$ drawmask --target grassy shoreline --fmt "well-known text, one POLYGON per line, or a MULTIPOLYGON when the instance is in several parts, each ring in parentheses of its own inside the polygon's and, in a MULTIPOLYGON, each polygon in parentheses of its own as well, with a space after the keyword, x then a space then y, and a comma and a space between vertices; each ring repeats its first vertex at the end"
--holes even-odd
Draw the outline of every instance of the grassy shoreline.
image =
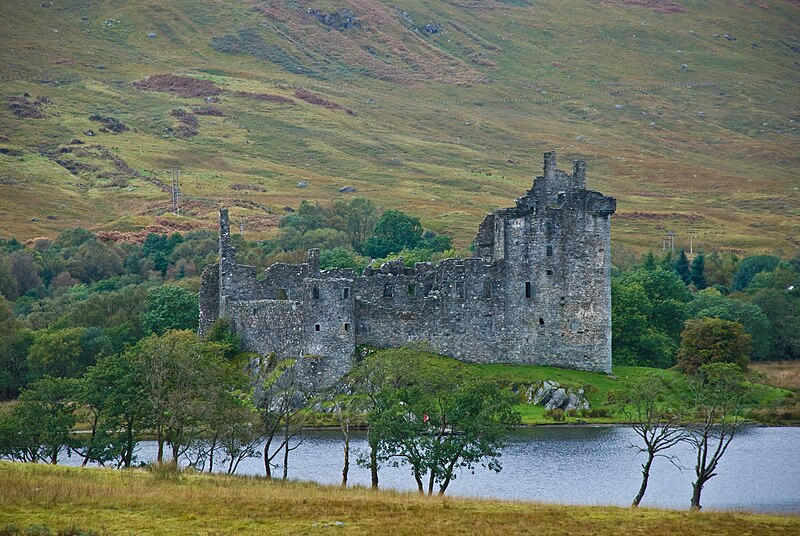
POLYGON ((570 534, 613 534, 644 533, 652 536, 671 534, 796 534, 800 529, 800 516, 725 512, 692 512, 641 508, 567 506, 524 502, 442 497, 428 498, 409 493, 328 486, 302 482, 272 482, 261 478, 151 472, 141 470, 123 471, 0 462, 0 526, 13 523, 22 528, 34 525, 45 525, 55 531, 71 527, 107 534, 308 534, 327 529, 349 534, 497 534, 501 533, 570 534))

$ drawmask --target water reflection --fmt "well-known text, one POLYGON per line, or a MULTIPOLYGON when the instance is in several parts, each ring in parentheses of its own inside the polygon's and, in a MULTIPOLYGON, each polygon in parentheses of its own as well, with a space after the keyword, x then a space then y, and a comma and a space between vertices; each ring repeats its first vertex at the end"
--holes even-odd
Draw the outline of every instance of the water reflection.
MULTIPOLYGON (((448 494, 491 498, 514 499, 571 504, 628 506, 639 489, 643 457, 629 445, 637 442, 637 435, 627 427, 537 427, 515 431, 501 458, 503 469, 499 474, 482 467, 460 471, 448 490, 448 494)), ((768 512, 800 512, 800 427, 787 428, 747 428, 735 438, 718 469, 718 475, 705 486, 702 503, 705 509, 735 509, 768 512)), ((337 431, 308 431, 303 444, 289 456, 289 478, 331 484, 341 483, 342 457, 342 437, 337 431)), ((689 445, 681 445, 671 451, 685 468, 679 469, 664 459, 657 459, 652 469, 650 481, 642 506, 685 509, 689 506, 693 476, 693 456, 689 445)), ((414 491, 415 483, 408 468, 383 467, 380 473, 381 487, 414 491)), ((262 459, 249 458, 240 463, 237 474, 264 475, 262 459)), ((368 486, 371 478, 367 469, 351 463, 349 484, 368 486)), ((156 442, 148 441, 139 444, 138 460, 151 462, 156 456, 156 442)), ((350 442, 353 451, 367 453, 364 433, 356 433, 350 442)), ((223 472, 227 466, 220 461, 214 470, 223 472)), ((66 463, 79 464, 80 460, 73 455, 66 463)), ((274 474, 281 474, 280 467, 274 474)))

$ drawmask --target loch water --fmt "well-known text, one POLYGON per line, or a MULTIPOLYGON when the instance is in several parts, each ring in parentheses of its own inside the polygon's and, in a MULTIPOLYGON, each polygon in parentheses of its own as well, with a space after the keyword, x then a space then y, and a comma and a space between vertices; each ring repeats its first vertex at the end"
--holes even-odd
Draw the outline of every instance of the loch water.
MULTIPOLYGON (((511 436, 501 458, 502 471, 498 473, 482 467, 461 470, 446 492, 451 495, 582 505, 608 505, 629 506, 641 483, 641 464, 645 458, 630 446, 638 443, 638 436, 629 427, 589 426, 574 427, 546 426, 516 430, 511 436)), ((706 484, 701 501, 705 510, 741 510, 759 512, 800 513, 800 427, 749 427, 738 432, 718 468, 717 475, 706 484)), ((342 434, 335 430, 312 430, 304 432, 304 442, 289 455, 288 478, 340 485, 343 457, 342 434)), ((688 508, 691 495, 694 455, 690 445, 680 445, 669 451, 680 468, 663 458, 656 458, 642 506, 678 509, 688 508)), ((370 486, 369 470, 354 462, 359 452, 366 455, 366 438, 364 432, 354 432, 351 438, 351 463, 349 485, 370 486)), ((416 485, 408 466, 396 468, 382 467, 380 473, 380 487, 415 491, 416 485)), ((236 474, 264 475, 263 459, 250 457, 240 463, 236 474)), ((144 441, 138 444, 137 459, 142 462, 153 461, 156 455, 155 441, 144 441)), ((62 457, 62 463, 79 465, 81 460, 73 454, 70 458, 62 457)), ((214 471, 226 471, 227 465, 219 462, 214 471)), ((273 474, 281 475, 283 469, 279 466, 273 474)))

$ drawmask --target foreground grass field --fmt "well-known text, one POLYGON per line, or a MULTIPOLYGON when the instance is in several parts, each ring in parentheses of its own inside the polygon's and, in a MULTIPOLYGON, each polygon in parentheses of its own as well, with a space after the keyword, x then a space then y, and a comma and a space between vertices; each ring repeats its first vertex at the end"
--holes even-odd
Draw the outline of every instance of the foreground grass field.
POLYGON ((145 471, 123 471, 70 468, 0 462, 0 527, 12 523, 20 527, 44 525, 55 531, 71 527, 111 534, 309 534, 331 531, 349 534, 646 534, 650 536, 681 534, 741 535, 746 534, 797 534, 800 530, 800 517, 710 512, 695 513, 649 509, 636 510, 612 507, 579 507, 453 498, 428 498, 396 492, 328 487, 305 483, 281 483, 252 478, 190 475, 157 476, 145 471))

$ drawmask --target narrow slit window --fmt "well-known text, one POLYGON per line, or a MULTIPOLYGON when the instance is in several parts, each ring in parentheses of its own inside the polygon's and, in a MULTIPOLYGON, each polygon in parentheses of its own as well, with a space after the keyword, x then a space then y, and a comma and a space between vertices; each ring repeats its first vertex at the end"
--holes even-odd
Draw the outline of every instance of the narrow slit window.
POLYGON ((386 298, 392 298, 393 296, 393 285, 389 284, 384 285, 384 291, 383 296, 386 298))
POLYGON ((548 269, 546 272, 548 276, 554 275, 553 274, 553 270, 548 269))
POLYGON ((459 299, 464 299, 465 295, 465 290, 464 283, 462 282, 456 282, 456 297, 459 299))
POLYGON ((548 257, 552 257, 553 255, 553 246, 551 245, 547 245, 546 248, 546 256, 548 257))
POLYGON ((277 299, 280 300, 287 300, 288 298, 288 294, 286 289, 278 289, 277 292, 277 299))
POLYGON ((349 299, 350 297, 350 288, 348 287, 344 287, 343 290, 343 299, 349 299))
POLYGON ((315 286, 312 291, 312 298, 315 299, 320 299, 320 292, 319 287, 315 286))
POLYGON ((544 319, 540 317, 539 319, 539 323, 542 327, 545 323, 544 319))
POLYGON ((350 324, 348 323, 344 323, 344 330, 345 332, 349 332, 350 330, 350 324))
POLYGON ((531 299, 532 295, 532 291, 531 284, 530 282, 526 282, 525 285, 525 298, 527 299, 531 299))
POLYGON ((416 286, 414 284, 410 284, 408 285, 407 286, 407 295, 410 299, 411 298, 415 297, 416 290, 416 286))
POLYGON ((317 332, 321 331, 321 325, 319 324, 315 324, 314 327, 315 332, 317 332))
POLYGON ((424 289, 424 296, 428 296, 432 291, 433 289, 433 285, 431 284, 425 284, 424 289))
POLYGON ((483 297, 486 298, 491 298, 492 296, 492 281, 484 281, 483 284, 483 297))

